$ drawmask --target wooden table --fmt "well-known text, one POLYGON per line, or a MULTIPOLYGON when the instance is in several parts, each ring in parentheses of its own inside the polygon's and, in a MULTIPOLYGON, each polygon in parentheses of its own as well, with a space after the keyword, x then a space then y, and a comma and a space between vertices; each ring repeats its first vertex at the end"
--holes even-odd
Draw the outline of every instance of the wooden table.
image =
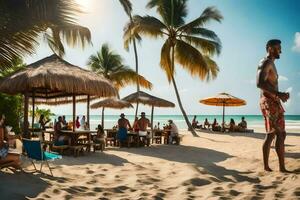
POLYGON ((72 141, 72 145, 77 144, 79 136, 83 135, 87 137, 89 145, 90 143, 91 145, 91 136, 93 133, 97 133, 97 131, 96 130, 92 131, 94 130, 74 130, 76 131, 69 130, 60 130, 61 133, 68 134, 70 137, 71 135, 72 141))

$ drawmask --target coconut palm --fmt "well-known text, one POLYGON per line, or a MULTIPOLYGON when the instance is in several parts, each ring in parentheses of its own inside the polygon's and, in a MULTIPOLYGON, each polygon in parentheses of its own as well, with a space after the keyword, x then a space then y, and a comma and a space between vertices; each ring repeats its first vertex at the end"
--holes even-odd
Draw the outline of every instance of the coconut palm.
MULTIPOLYGON (((135 61, 136 71, 135 71, 138 75, 138 57, 137 53, 136 40, 139 41, 141 40, 141 37, 137 34, 135 34, 133 38, 132 36, 129 40, 125 40, 124 46, 126 50, 129 50, 129 43, 132 42, 134 51, 135 59, 135 61)), ((121 4, 122 5, 124 10, 129 18, 129 24, 131 24, 133 23, 132 14, 132 5, 130 1, 131 0, 119 0, 121 4)), ((136 105, 135 117, 137 116, 139 104, 138 101, 136 105)), ((141 91, 140 90, 139 81, 137 81, 137 92, 141 91)), ((131 32, 131 35, 133 35, 133 32, 131 32)))
POLYGON ((8 68, 13 66, 12 60, 18 57, 33 54, 40 41, 40 36, 44 36, 43 37, 53 51, 61 56, 64 54, 64 47, 62 41, 64 41, 69 45, 73 46, 78 44, 84 47, 84 45, 90 42, 91 37, 89 29, 78 25, 75 16, 81 12, 78 5, 72 0, 0 0, 0 7, 0 68, 8 68))
POLYGON ((128 85, 132 84, 136 84, 137 80, 141 86, 145 88, 150 89, 152 88, 152 84, 142 76, 137 74, 134 70, 127 66, 123 64, 123 60, 120 55, 110 50, 108 44, 103 44, 100 49, 96 54, 90 56, 88 62, 88 64, 92 71, 93 71, 98 74, 102 75, 106 78, 112 81, 114 85, 118 90, 128 85))
POLYGON ((213 20, 220 22, 223 19, 220 13, 215 7, 209 7, 205 9, 199 17, 185 24, 185 19, 187 15, 187 9, 186 4, 187 0, 150 0, 146 7, 151 8, 156 8, 157 11, 162 20, 152 16, 138 16, 140 15, 133 16, 133 23, 127 25, 127 30, 125 30, 125 39, 130 40, 132 36, 131 32, 138 34, 155 38, 163 38, 165 41, 162 47, 161 52, 160 66, 165 72, 169 82, 173 84, 179 106, 189 129, 193 135, 197 135, 192 127, 190 122, 183 107, 180 97, 175 79, 175 61, 193 76, 199 77, 202 80, 209 80, 216 77, 219 70, 218 66, 211 58, 214 54, 219 54, 221 49, 221 43, 216 33, 208 29, 204 28, 204 25, 213 20))

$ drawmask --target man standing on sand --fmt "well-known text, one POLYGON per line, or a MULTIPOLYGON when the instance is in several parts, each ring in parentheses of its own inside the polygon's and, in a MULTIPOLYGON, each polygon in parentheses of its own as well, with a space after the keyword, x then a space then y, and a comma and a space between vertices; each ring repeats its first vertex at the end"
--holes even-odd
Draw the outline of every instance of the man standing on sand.
POLYGON ((282 106, 280 100, 285 103, 289 98, 289 93, 279 92, 278 87, 278 76, 276 68, 274 63, 275 59, 279 59, 281 52, 281 41, 276 39, 272 39, 267 42, 266 47, 267 52, 267 56, 260 61, 257 72, 257 87, 261 89, 260 104, 261 110, 265 120, 265 126, 267 134, 265 140, 263 144, 263 155, 264 167, 265 171, 272 171, 268 163, 270 149, 271 143, 276 135, 276 150, 279 160, 279 168, 281 172, 287 172, 284 161, 284 142, 286 135, 285 129, 284 110, 282 106))

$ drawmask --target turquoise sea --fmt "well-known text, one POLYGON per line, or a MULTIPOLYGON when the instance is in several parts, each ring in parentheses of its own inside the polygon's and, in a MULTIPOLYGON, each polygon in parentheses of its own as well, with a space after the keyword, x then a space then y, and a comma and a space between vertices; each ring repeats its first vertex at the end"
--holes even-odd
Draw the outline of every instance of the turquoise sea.
MULTIPOLYGON (((249 128, 260 128, 264 127, 264 123, 263 118, 261 115, 228 115, 224 117, 227 124, 232 117, 237 124, 241 121, 241 117, 244 116, 248 124, 249 128)), ((182 115, 154 115, 154 125, 157 125, 158 122, 160 122, 160 127, 167 123, 168 119, 172 119, 178 127, 180 129, 187 129, 185 121, 182 115)), ((286 115, 285 117, 286 121, 286 125, 288 129, 300 129, 300 115, 286 115)), ((110 128, 116 125, 117 121, 120 117, 117 115, 105 115, 105 122, 104 124, 105 128, 110 128)), ((197 115, 198 122, 202 124, 206 117, 211 123, 215 117, 220 124, 222 121, 222 115, 197 115)), ((97 125, 101 123, 101 115, 91 115, 90 118, 91 129, 95 129, 97 125)), ((126 117, 132 124, 134 119, 134 115, 126 115, 126 117)), ((72 115, 66 115, 67 122, 72 120, 72 115)), ((194 115, 189 115, 188 117, 191 122, 194 115)), ((53 120, 59 116, 54 116, 52 120, 53 120)), ((150 115, 146 116, 151 120, 150 115)))

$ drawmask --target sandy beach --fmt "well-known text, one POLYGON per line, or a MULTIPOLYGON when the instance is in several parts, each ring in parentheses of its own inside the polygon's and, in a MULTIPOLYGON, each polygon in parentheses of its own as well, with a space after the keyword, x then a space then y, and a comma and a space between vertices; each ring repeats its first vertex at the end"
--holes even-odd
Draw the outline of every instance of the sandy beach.
POLYGON ((278 173, 278 163, 274 148, 271 149, 270 158, 270 165, 274 172, 264 172, 262 166, 262 159, 261 146, 264 136, 261 130, 256 130, 256 133, 231 133, 222 134, 198 132, 200 137, 193 137, 187 132, 181 132, 185 134, 181 146, 171 145, 154 145, 147 148, 108 148, 103 152, 90 153, 76 158, 65 155, 61 160, 52 162, 54 177, 38 173, 32 173, 33 168, 28 161, 24 160, 25 172, 18 172, 13 174, 8 170, 2 170, 0 174, 1 186, 0 184, 1 199, 107 199, 290 199, 300 199, 300 130, 292 130, 296 133, 289 133, 286 142, 286 167, 294 173, 278 173))

